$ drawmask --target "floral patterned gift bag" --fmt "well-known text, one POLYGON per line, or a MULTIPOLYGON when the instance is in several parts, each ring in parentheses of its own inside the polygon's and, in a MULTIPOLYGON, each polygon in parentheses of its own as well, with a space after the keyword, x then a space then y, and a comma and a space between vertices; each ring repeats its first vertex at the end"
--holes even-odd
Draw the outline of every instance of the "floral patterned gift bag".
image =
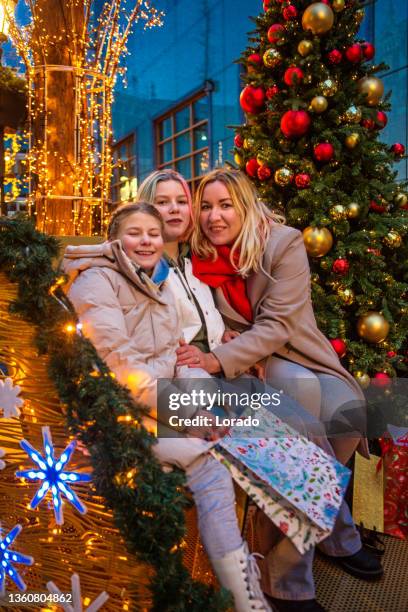
POLYGON ((350 477, 350 471, 305 437, 300 435, 276 416, 265 410, 262 421, 269 432, 274 430, 274 437, 253 438, 254 429, 233 426, 229 435, 221 440, 211 451, 214 457, 223 462, 230 470, 233 477, 236 481, 273 522, 292 542, 302 554, 328 536, 331 532, 350 477))

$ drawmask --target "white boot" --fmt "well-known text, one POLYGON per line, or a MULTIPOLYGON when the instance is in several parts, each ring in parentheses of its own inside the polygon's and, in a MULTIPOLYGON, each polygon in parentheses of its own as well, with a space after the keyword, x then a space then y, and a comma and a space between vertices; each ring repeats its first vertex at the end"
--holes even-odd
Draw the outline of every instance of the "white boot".
POLYGON ((234 607, 237 612, 251 612, 255 610, 263 612, 271 612, 271 608, 267 603, 262 592, 260 585, 260 572, 254 556, 250 554, 245 541, 240 548, 227 554, 220 559, 211 560, 212 565, 221 585, 232 593, 234 600, 234 607))

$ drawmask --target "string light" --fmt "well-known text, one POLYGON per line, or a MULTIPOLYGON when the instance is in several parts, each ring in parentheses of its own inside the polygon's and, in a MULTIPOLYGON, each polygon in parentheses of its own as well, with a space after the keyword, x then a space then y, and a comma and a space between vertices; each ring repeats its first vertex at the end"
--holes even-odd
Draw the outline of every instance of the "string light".
POLYGON ((50 33, 42 7, 31 9, 30 24, 19 28, 12 12, 8 11, 7 17, 10 24, 10 36, 24 63, 28 82, 28 114, 29 118, 27 168, 29 191, 28 205, 30 213, 34 215, 40 230, 59 235, 89 235, 102 233, 107 222, 113 161, 111 149, 113 92, 118 76, 125 79, 125 68, 120 63, 129 54, 127 43, 135 25, 140 21, 144 22, 144 29, 163 25, 163 13, 157 10, 146 0, 112 0, 104 4, 97 20, 92 10, 93 0, 66 0, 66 26, 58 29, 58 33, 50 33), (60 87, 62 83, 67 87, 72 83, 72 105, 65 98, 64 105, 67 115, 64 147, 59 140, 60 121, 58 113, 60 106, 60 87), (51 58, 69 40, 70 65, 51 65, 51 58), (73 17, 82 6, 84 15, 83 22, 73 17))

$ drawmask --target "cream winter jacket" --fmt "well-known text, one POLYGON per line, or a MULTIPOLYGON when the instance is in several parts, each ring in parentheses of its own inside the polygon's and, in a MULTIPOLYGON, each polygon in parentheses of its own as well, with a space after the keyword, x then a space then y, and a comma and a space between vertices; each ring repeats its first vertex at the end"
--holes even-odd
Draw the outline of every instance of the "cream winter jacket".
MULTIPOLYGON (((99 354, 116 376, 119 382, 129 387, 135 400, 150 407, 152 416, 156 419, 156 383, 158 378, 172 379, 175 375, 176 349, 182 333, 172 293, 166 281, 156 284, 128 258, 118 240, 97 245, 69 246, 64 253, 63 268, 70 278, 68 297, 72 302, 83 326, 83 333, 91 340, 99 354)), ((185 407, 184 416, 190 416, 196 411, 191 407, 185 407)))
POLYGON ((189 343, 193 340, 201 328, 202 322, 192 295, 196 299, 201 308, 204 318, 207 332, 208 342, 210 350, 221 344, 222 338, 225 328, 223 320, 215 305, 213 296, 210 287, 202 282, 193 275, 191 260, 187 256, 184 260, 184 275, 178 267, 171 267, 169 272, 168 283, 173 293, 175 300, 179 319, 182 327, 184 340, 189 343))

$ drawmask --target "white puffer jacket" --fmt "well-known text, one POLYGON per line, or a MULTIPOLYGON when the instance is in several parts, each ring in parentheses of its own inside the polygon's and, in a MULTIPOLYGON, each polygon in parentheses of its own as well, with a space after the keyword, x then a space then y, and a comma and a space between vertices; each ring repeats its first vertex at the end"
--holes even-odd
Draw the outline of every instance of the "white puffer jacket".
POLYGON ((197 334, 202 326, 202 322, 194 300, 191 296, 194 296, 201 308, 204 317, 207 330, 208 341, 210 350, 220 345, 225 326, 222 318, 215 305, 212 293, 210 287, 202 282, 193 275, 191 259, 184 257, 185 269, 184 276, 178 267, 171 267, 168 279, 168 283, 173 293, 175 299, 178 317, 183 331, 184 338, 187 343, 191 342, 197 334))

